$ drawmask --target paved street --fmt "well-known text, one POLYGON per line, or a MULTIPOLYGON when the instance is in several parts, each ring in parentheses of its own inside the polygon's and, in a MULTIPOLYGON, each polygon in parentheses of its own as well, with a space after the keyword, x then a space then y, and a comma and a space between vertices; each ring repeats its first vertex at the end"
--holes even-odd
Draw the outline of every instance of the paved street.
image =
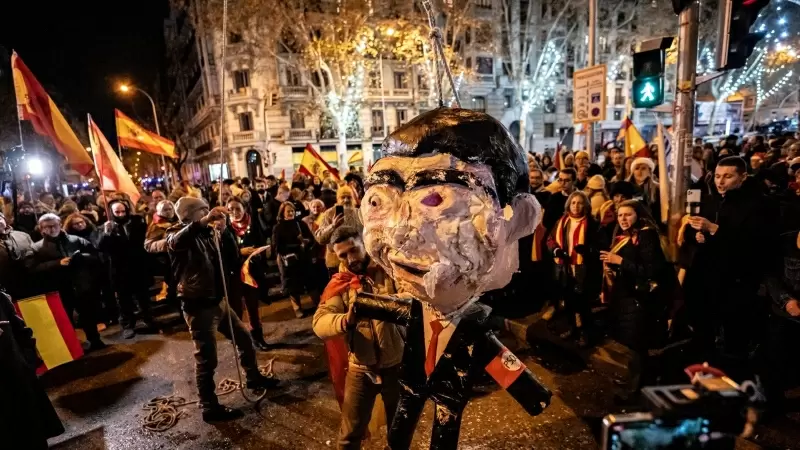
MULTIPOLYGON (((195 406, 184 407, 186 413, 174 428, 162 433, 145 431, 140 424, 146 413, 141 407, 153 397, 176 394, 189 400, 195 399, 192 345, 188 333, 176 314, 171 316, 172 329, 160 335, 140 335, 130 341, 117 341, 114 333, 105 336, 111 347, 67 366, 56 368, 44 377, 51 398, 66 425, 67 433, 51 441, 52 448, 60 450, 145 449, 334 449, 340 413, 327 375, 323 346, 310 329, 310 318, 294 320, 288 301, 261 308, 268 342, 284 344, 279 348, 259 355, 261 364, 274 357, 275 376, 286 381, 285 386, 255 406, 248 404, 237 391, 221 398, 224 404, 245 408, 246 417, 242 420, 214 426, 203 423, 195 406)), ((527 364, 556 395, 550 408, 542 415, 531 419, 503 390, 481 394, 470 404, 464 416, 460 449, 596 449, 601 417, 611 411, 613 382, 561 355, 537 351, 522 354, 527 364)), ((800 427, 796 422, 768 431, 765 448, 793 448, 791 443, 800 442, 800 427)), ((217 379, 236 376, 230 343, 220 339, 220 364, 217 379)), ((417 430, 414 448, 427 448, 430 429, 430 407, 417 430)), ((381 449, 385 440, 382 435, 369 441, 365 448, 381 449)), ((761 448, 756 445, 742 442, 737 448, 761 448)))

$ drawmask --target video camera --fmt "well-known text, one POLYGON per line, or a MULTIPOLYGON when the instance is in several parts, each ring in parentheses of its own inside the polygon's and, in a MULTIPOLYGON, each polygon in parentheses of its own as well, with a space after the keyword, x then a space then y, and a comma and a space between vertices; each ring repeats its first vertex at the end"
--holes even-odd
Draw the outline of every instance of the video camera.
POLYGON ((703 364, 688 367, 685 371, 692 380, 692 384, 648 387, 642 388, 642 394, 649 404, 650 411, 619 415, 613 414, 603 418, 602 448, 608 450, 717 449, 734 449, 736 436, 746 437, 751 434, 756 421, 756 406, 763 398, 757 385, 750 381, 738 384, 718 370, 703 364))

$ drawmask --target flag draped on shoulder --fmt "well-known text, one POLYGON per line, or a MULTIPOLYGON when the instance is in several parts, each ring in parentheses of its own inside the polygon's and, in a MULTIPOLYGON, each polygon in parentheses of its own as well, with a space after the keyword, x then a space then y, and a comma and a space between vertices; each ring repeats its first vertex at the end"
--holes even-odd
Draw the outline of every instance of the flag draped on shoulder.
POLYGON ((87 175, 92 172, 93 164, 85 149, 64 117, 42 86, 15 52, 12 55, 12 69, 19 119, 30 121, 35 131, 40 135, 49 138, 60 154, 64 156, 73 169, 83 175, 87 175))
POLYGON ((618 140, 624 140, 625 146, 625 155, 635 157, 652 157, 649 147, 630 118, 626 117, 622 122, 621 128, 619 133, 618 140))
POLYGON ((310 144, 307 144, 303 154, 299 170, 302 173, 324 179, 323 173, 327 170, 334 179, 338 181, 340 178, 337 170, 331 167, 314 149, 310 144))
POLYGON ((100 188, 103 190, 116 191, 128 194, 135 205, 138 200, 140 195, 128 172, 124 168, 123 164, 101 131, 89 116, 88 119, 89 137, 100 183, 100 188))
POLYGON ((115 117, 118 139, 120 146, 127 148, 135 149, 172 158, 176 157, 174 142, 148 130, 141 126, 132 119, 117 109, 115 109, 115 117))

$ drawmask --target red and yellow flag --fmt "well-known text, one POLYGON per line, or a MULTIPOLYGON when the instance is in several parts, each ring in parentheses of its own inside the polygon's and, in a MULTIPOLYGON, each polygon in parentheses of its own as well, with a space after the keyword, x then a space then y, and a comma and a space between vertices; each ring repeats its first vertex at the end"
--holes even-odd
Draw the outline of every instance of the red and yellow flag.
POLYGON ((18 314, 32 330, 36 343, 36 348, 43 363, 37 370, 38 375, 48 370, 79 358, 83 355, 83 350, 70 321, 63 307, 60 297, 57 291, 20 300, 14 304, 18 314))
POLYGON ((140 196, 140 194, 122 163, 105 137, 89 115, 88 119, 90 143, 100 181, 100 186, 102 190, 116 191, 128 194, 135 205, 140 196))
POLYGON ((60 154, 64 156, 73 169, 83 175, 87 175, 91 173, 93 166, 92 160, 62 114, 42 86, 15 52, 12 55, 12 67, 19 119, 30 121, 38 134, 49 138, 60 154))
POLYGON ((299 170, 302 173, 313 176, 317 176, 321 179, 324 179, 323 173, 327 170, 336 181, 340 181, 338 171, 331 167, 314 149, 310 144, 307 144, 303 154, 299 170))
POLYGON ((121 147, 140 150, 172 158, 176 157, 174 142, 159 135, 146 130, 132 119, 117 109, 115 109, 115 116, 118 140, 121 147))
POLYGON ((625 152, 626 156, 639 157, 652 157, 649 147, 633 123, 627 116, 622 122, 621 128, 618 136, 618 140, 624 140, 625 144, 625 152))

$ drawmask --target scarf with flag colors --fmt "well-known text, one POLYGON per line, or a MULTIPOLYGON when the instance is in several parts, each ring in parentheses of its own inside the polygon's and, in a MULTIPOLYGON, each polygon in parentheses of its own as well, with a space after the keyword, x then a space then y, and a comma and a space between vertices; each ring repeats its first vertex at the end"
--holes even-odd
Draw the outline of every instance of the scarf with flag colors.
MULTIPOLYGON (((583 264, 583 256, 574 250, 579 245, 584 245, 585 243, 587 221, 586 217, 579 220, 574 228, 571 243, 571 245, 568 245, 568 237, 566 236, 571 218, 569 214, 565 214, 557 223, 554 238, 558 247, 562 249, 570 255, 570 264, 575 265, 579 265, 583 264)), ((558 263, 562 263, 561 258, 555 258, 558 263)))
POLYGON ((115 117, 118 141, 121 147, 135 149, 172 158, 176 157, 174 142, 159 135, 148 131, 141 126, 132 119, 117 109, 115 109, 115 117))
POLYGON ((102 190, 123 192, 129 195, 133 205, 137 202, 141 195, 123 165, 123 164, 105 137, 90 116, 88 116, 88 123, 90 144, 102 190))
POLYGON ((32 73, 14 51, 11 59, 14 85, 19 119, 30 121, 36 133, 42 136, 49 138, 59 153, 64 156, 71 167, 82 175, 87 176, 92 172, 93 165, 92 160, 72 129, 53 101, 32 73))
POLYGON ((625 146, 625 155, 632 157, 652 157, 649 147, 630 118, 626 117, 622 122, 621 128, 617 140, 624 140, 625 146))
POLYGON ((43 362, 41 366, 37 368, 37 374, 42 374, 48 370, 79 358, 83 355, 83 350, 70 321, 63 307, 60 296, 56 291, 45 294, 27 298, 17 301, 14 305, 18 315, 24 320, 27 326, 33 330, 37 351, 43 362))

